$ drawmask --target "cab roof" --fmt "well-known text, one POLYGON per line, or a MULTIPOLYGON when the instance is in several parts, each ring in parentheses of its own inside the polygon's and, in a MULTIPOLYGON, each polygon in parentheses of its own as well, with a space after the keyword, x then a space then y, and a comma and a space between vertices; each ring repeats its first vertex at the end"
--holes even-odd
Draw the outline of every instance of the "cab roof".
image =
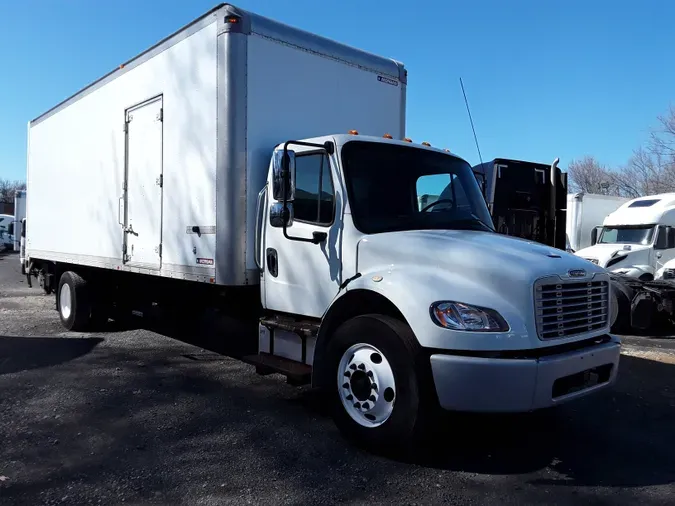
POLYGON ((608 215, 605 221, 604 225, 643 225, 659 223, 665 213, 675 209, 675 193, 665 193, 654 195, 636 198, 625 203, 612 213, 608 215))

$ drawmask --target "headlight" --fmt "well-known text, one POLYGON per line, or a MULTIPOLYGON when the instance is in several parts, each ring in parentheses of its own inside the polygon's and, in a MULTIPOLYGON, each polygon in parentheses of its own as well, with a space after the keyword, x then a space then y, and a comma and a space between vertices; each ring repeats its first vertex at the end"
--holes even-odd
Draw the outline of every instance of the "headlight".
POLYGON ((432 304, 430 310, 432 318, 436 324, 444 328, 456 330, 486 332, 503 331, 507 331, 509 327, 505 320, 496 311, 489 309, 451 301, 443 301, 432 304))

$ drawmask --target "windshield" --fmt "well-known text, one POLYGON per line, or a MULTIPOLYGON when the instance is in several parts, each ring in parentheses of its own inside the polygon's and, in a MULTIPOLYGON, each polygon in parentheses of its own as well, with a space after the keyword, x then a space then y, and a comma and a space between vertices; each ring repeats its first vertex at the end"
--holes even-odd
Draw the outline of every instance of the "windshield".
POLYGON ((644 245, 651 244, 653 238, 655 226, 651 225, 643 225, 639 226, 607 226, 603 227, 598 243, 606 244, 637 244, 644 245))
POLYGON ((452 156, 408 146, 360 141, 350 141, 342 148, 342 160, 354 224, 361 232, 370 234, 393 231, 435 229, 470 229, 494 231, 493 224, 477 182, 469 164, 452 156))

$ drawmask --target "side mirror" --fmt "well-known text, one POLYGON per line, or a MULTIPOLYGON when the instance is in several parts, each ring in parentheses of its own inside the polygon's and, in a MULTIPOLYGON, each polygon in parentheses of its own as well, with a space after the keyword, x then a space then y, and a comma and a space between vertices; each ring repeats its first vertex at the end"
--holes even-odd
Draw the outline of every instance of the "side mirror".
POLYGON ((591 232, 591 245, 593 245, 597 244, 599 233, 602 227, 594 227, 591 232))
POLYGON ((654 250, 662 250, 666 249, 667 245, 667 230, 665 226, 659 225, 656 229, 656 238, 654 244, 654 250))
POLYGON ((668 226, 666 227, 667 231, 667 249, 670 249, 675 248, 675 228, 671 227, 672 226, 668 226))
POLYGON ((270 225, 275 228, 282 228, 285 222, 287 227, 289 227, 293 224, 294 212, 292 203, 288 202, 285 210, 282 202, 278 202, 271 205, 269 210, 270 220, 270 225))
POLYGON ((284 188, 287 202, 291 202, 294 200, 296 171, 295 168, 295 152, 291 150, 286 150, 286 158, 283 150, 276 150, 273 156, 273 199, 279 201, 283 201, 284 197, 284 188), (288 178, 284 180, 284 169, 288 170, 288 178), (286 187, 288 183, 288 189, 286 187))

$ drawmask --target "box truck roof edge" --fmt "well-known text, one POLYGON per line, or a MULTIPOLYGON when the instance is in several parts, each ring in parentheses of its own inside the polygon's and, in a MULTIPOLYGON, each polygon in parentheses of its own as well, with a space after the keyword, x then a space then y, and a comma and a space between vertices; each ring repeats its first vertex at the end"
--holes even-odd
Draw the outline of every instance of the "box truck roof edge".
POLYGON ((99 78, 29 122, 30 126, 34 126, 60 110, 127 72, 196 32, 211 22, 214 16, 219 16, 218 22, 222 24, 218 32, 235 31, 245 33, 254 33, 289 44, 353 65, 388 75, 405 83, 407 82, 407 71, 403 63, 390 58, 385 58, 281 22, 239 8, 229 3, 222 3, 185 25, 147 49, 123 63, 117 68, 99 78))

